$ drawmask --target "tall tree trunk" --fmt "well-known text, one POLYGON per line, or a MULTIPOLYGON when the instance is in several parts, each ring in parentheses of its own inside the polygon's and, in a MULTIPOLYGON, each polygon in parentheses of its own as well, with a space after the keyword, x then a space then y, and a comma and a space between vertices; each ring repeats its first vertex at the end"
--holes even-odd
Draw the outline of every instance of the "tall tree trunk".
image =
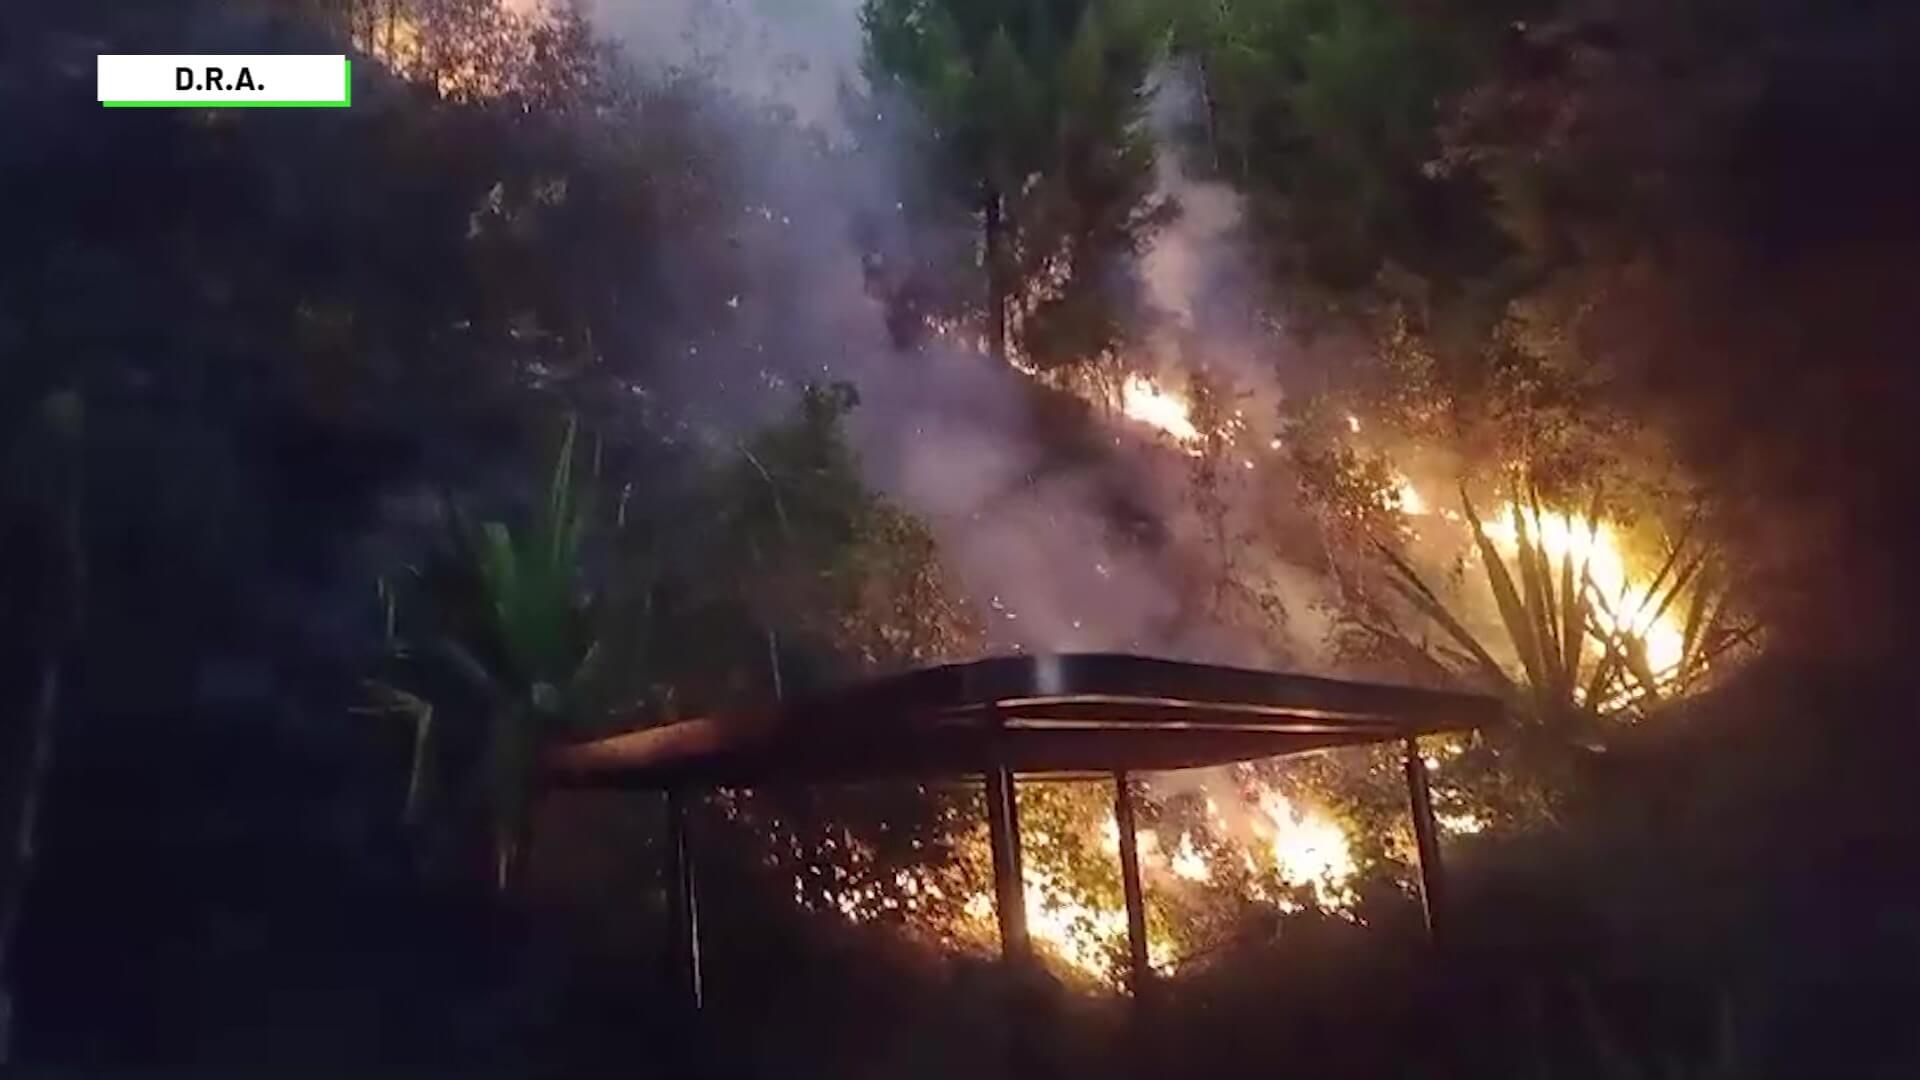
POLYGON ((1005 273, 1002 265, 1003 227, 1001 194, 997 185, 989 182, 984 197, 984 240, 988 295, 988 336, 990 353, 995 360, 1003 364, 1008 361, 1005 273))
POLYGON ((1212 89, 1212 77, 1210 68, 1203 50, 1198 63, 1199 83, 1202 97, 1210 161, 1214 176, 1217 180, 1221 171, 1221 162, 1219 145, 1217 105, 1212 89))
POLYGON ((0 1068, 12 1063, 14 1031, 14 948, 38 852, 41 807, 52 770, 58 727, 62 668, 80 632, 84 608, 86 565, 83 542, 79 459, 80 399, 70 393, 50 395, 43 407, 43 421, 52 436, 39 444, 46 449, 40 458, 52 482, 53 543, 48 546, 55 561, 48 574, 49 618, 42 629, 36 688, 23 725, 25 747, 13 812, 14 827, 5 874, 0 876, 0 1068))

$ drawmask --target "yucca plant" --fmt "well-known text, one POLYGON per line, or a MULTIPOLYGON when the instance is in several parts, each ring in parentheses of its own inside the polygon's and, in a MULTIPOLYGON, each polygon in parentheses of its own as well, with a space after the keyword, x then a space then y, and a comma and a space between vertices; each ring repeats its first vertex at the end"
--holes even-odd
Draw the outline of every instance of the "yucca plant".
POLYGON ((453 778, 456 785, 474 786, 489 815, 496 882, 503 890, 513 880, 523 858, 538 757, 549 740, 584 721, 593 710, 594 680, 600 656, 599 603, 585 580, 581 551, 590 522, 589 499, 575 471, 576 428, 570 421, 553 466, 544 499, 524 529, 493 521, 476 524, 453 510, 446 542, 414 575, 418 640, 402 633, 398 598, 381 583, 390 653, 402 674, 369 684, 374 711, 410 718, 415 730, 405 818, 418 824, 441 787, 432 768, 445 719, 481 724, 479 766, 472 776, 453 778), (455 700, 435 701, 432 686, 455 700))
POLYGON ((1711 545, 1694 540, 1692 527, 1683 532, 1646 588, 1608 597, 1592 575, 1592 547, 1602 519, 1599 498, 1568 524, 1590 530, 1585 553, 1569 541, 1556 556, 1549 551, 1541 525, 1546 520, 1536 491, 1517 492, 1509 509, 1514 552, 1510 560, 1502 556, 1472 500, 1462 488, 1461 502, 1517 671, 1499 662, 1402 554, 1383 544, 1376 545, 1390 566, 1388 582, 1401 597, 1440 628, 1450 641, 1432 650, 1445 665, 1504 694, 1524 718, 1538 725, 1576 726, 1600 716, 1639 715, 1666 696, 1682 693, 1696 682, 1718 656, 1752 637, 1752 629, 1735 629, 1730 622, 1725 578, 1711 545), (1661 622, 1680 603, 1686 612, 1678 660, 1658 670, 1648 654, 1645 628, 1661 622))

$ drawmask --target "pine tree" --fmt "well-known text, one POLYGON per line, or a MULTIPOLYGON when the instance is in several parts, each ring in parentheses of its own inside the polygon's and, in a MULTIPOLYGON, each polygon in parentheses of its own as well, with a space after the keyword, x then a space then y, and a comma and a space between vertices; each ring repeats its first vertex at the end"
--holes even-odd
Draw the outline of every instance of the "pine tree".
POLYGON ((1160 24, 1145 8, 1127 0, 868 0, 863 12, 868 76, 877 94, 901 90, 915 103, 930 129, 942 173, 953 178, 954 194, 979 223, 986 286, 985 327, 990 350, 997 358, 1046 367, 1093 359, 1120 341, 1135 279, 1131 260, 1168 209, 1152 196, 1152 150, 1143 125, 1148 76, 1161 42, 1160 24))

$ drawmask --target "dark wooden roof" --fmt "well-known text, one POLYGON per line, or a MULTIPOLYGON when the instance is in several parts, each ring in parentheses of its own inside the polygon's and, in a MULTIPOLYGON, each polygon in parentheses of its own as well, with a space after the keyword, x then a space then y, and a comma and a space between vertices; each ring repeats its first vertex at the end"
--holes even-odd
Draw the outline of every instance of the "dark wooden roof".
POLYGON ((1050 654, 990 658, 882 678, 757 714, 684 721, 558 748, 546 760, 548 781, 561 786, 647 788, 686 783, 729 786, 979 773, 1002 764, 1022 775, 1061 776, 1121 770, 1154 771, 1213 765, 1497 724, 1503 715, 1497 700, 1483 696, 1110 654, 1050 654))

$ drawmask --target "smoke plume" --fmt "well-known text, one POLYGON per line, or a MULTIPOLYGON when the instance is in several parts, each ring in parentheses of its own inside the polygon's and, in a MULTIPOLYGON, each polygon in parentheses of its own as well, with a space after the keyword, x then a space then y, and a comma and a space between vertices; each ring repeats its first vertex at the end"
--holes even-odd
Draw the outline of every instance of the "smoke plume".
MULTIPOLYGON (((860 95, 858 0, 760 3, 742 0, 596 0, 595 19, 652 78, 668 73, 700 88, 699 125, 717 136, 725 246, 717 252, 662 250, 662 279, 673 283, 675 306, 651 332, 673 361, 659 389, 700 426, 728 432, 764 418, 801 382, 843 378, 857 385, 864 403, 854 416, 856 441, 871 481, 928 521, 950 566, 988 621, 992 646, 1036 650, 1117 650, 1265 666, 1316 667, 1322 631, 1312 609, 1318 586, 1309 574, 1243 542, 1264 527, 1253 510, 1271 476, 1277 330, 1252 301, 1236 196, 1223 186, 1191 180, 1170 148, 1162 151, 1157 182, 1184 211, 1157 239, 1141 265, 1151 306, 1136 314, 1143 348, 1124 362, 1182 388, 1185 372, 1204 372, 1240 419, 1214 481, 1226 513, 1211 524, 1193 509, 1193 459, 1098 403, 1084 432, 1063 433, 1058 395, 974 349, 937 338, 902 348, 868 282, 876 263, 972 249, 972 236, 958 226, 944 233, 909 221, 904 183, 914 163, 875 133, 912 120, 860 95), (1287 615, 1255 629, 1222 617, 1217 579, 1228 568, 1276 599, 1287 615), (846 120, 850 107, 875 110, 856 138, 846 120)), ((1164 146, 1193 103, 1177 73, 1160 78, 1151 118, 1164 146)))

